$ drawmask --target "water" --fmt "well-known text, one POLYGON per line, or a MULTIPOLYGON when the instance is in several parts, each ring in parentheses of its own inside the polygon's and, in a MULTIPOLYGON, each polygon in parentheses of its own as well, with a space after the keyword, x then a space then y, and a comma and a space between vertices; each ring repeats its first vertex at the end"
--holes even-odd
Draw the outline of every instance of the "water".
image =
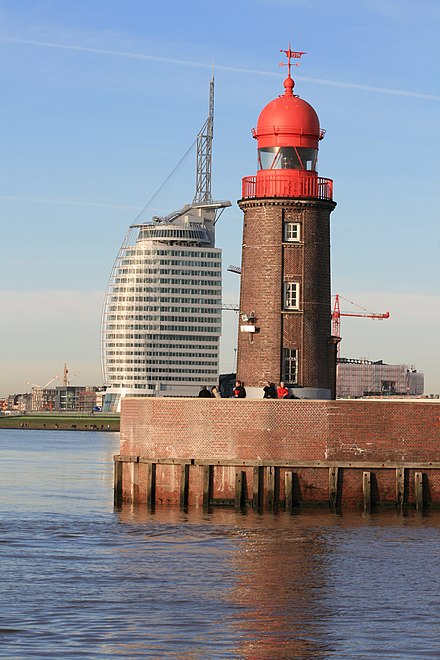
POLYGON ((1 586, 0 613, 0 658, 169 658, 182 659, 217 658, 392 659, 440 658, 439 606, 440 514, 398 516, 394 512, 366 515, 358 512, 336 516, 326 511, 276 515, 239 514, 229 510, 216 510, 210 515, 196 510, 185 514, 176 509, 159 510, 154 514, 127 505, 117 512, 113 510, 112 455, 118 452, 118 434, 79 432, 0 430, 1 465, 0 530, 1 586))

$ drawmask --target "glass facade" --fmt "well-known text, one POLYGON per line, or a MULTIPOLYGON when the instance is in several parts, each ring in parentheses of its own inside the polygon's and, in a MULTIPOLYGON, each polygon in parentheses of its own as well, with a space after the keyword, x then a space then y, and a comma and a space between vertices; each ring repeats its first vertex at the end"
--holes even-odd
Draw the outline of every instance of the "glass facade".
POLYGON ((102 328, 102 359, 104 382, 111 390, 145 390, 148 395, 160 394, 182 396, 198 393, 200 385, 214 385, 218 379, 219 345, 221 331, 222 271, 221 250, 214 247, 214 226, 215 212, 208 207, 200 218, 200 208, 191 218, 191 209, 182 216, 173 217, 172 224, 165 218, 158 222, 138 226, 122 247, 115 264, 105 299, 102 328))

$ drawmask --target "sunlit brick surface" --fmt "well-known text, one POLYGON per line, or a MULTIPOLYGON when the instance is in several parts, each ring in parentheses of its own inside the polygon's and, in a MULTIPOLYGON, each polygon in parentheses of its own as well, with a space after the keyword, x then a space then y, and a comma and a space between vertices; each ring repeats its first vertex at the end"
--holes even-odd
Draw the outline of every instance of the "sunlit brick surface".
POLYGON ((240 312, 248 315, 255 311, 257 333, 253 334, 239 332, 237 376, 248 386, 261 386, 266 380, 277 382, 283 379, 282 366, 282 348, 296 349, 298 356, 298 384, 305 387, 330 389, 328 342, 331 332, 330 277, 330 214, 336 204, 320 200, 275 199, 257 199, 251 201, 242 199, 240 206, 244 212, 240 312), (283 282, 294 282, 299 284, 299 305, 297 310, 283 309, 283 282), (285 241, 284 225, 289 222, 298 223, 300 228, 300 241, 285 241))
MULTIPOLYGON (((293 465, 308 461, 323 461, 369 463, 425 463, 440 461, 440 403, 436 401, 344 401, 266 400, 130 398, 124 400, 121 419, 121 455, 143 456, 152 459, 166 458, 208 460, 291 461, 293 465)), ((297 473, 302 500, 321 501, 328 497, 328 475, 325 469, 298 468, 297 473)), ((162 503, 179 501, 180 467, 157 465, 157 500, 162 503)), ((349 504, 362 501, 362 470, 343 469, 343 500, 349 504)), ((378 468, 375 474, 377 485, 376 501, 392 502, 395 497, 395 471, 378 468)), ((235 468, 218 468, 213 479, 217 497, 233 497, 235 468)), ((202 467, 194 466, 191 474, 190 503, 201 503, 203 484, 202 467)), ((440 473, 431 470, 429 481, 429 496, 433 502, 440 502, 440 473)), ((414 471, 407 469, 409 502, 414 499, 414 471)), ((145 489, 144 466, 139 466, 140 490, 145 489)), ((252 491, 252 470, 247 468, 248 497, 252 491)), ((125 464, 124 481, 129 484, 129 469, 125 464)), ((283 494, 283 470, 281 470, 281 498, 283 494)))

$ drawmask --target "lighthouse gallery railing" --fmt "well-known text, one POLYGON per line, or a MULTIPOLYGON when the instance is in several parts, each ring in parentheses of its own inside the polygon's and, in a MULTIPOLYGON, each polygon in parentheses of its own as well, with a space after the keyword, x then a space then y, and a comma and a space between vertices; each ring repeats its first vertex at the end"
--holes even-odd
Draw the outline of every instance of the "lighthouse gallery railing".
POLYGON ((242 178, 242 198, 279 197, 300 197, 309 198, 309 197, 326 200, 332 200, 333 196, 333 180, 320 177, 311 177, 294 179, 288 176, 282 176, 276 175, 266 175, 260 179, 256 175, 242 178))

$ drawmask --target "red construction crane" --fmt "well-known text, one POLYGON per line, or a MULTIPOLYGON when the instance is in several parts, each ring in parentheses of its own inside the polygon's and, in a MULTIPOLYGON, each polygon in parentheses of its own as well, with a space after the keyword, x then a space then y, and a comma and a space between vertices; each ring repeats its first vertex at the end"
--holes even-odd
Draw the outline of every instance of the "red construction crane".
POLYGON ((378 314, 373 313, 363 308, 349 300, 344 298, 338 294, 336 294, 332 315, 332 335, 341 338, 340 329, 340 316, 351 317, 359 317, 377 319, 381 320, 389 318, 390 314, 389 312, 378 314), (340 312, 340 299, 344 300, 349 303, 363 310, 363 313, 356 313, 340 312))

